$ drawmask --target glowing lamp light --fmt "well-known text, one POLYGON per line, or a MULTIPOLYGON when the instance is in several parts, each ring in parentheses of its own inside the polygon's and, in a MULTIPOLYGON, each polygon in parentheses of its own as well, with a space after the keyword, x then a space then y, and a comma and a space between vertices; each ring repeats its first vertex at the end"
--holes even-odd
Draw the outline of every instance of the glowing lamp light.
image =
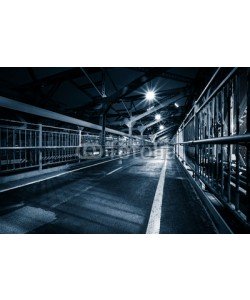
POLYGON ((153 101, 155 98, 155 92, 153 91, 147 91, 146 94, 146 100, 151 101, 153 101))
POLYGON ((164 128, 163 124, 162 126, 161 124, 159 127, 160 130, 163 130, 164 128))
POLYGON ((161 120, 161 115, 160 114, 156 114, 155 117, 156 122, 157 121, 161 120))
POLYGON ((174 104, 177 109, 178 107, 180 106, 176 103, 174 104))

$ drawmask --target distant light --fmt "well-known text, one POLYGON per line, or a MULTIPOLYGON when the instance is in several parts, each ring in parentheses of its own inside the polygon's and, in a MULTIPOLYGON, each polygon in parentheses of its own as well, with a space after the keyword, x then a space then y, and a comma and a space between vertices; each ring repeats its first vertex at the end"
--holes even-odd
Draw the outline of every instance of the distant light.
POLYGON ((147 91, 146 94, 146 100, 151 101, 153 101, 155 98, 155 92, 153 91, 147 91))
POLYGON ((160 130, 163 130, 164 128, 163 124, 162 126, 161 124, 159 127, 160 130))
POLYGON ((156 114, 155 117, 156 122, 157 121, 161 120, 161 115, 160 114, 156 114))
POLYGON ((178 108, 179 106, 176 102, 174 105, 178 108))

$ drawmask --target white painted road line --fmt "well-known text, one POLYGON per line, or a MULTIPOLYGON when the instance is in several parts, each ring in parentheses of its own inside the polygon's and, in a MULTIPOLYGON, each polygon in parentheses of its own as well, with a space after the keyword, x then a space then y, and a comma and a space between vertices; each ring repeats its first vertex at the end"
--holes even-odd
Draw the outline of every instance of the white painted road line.
POLYGON ((165 178, 167 163, 167 159, 165 158, 162 170, 160 176, 155 195, 153 202, 151 211, 147 228, 146 233, 147 234, 159 234, 160 232, 160 228, 161 214, 162 206, 163 194, 164 190, 165 178))
MULTIPOLYGON (((63 172, 59 174, 55 175, 49 177, 34 181, 12 187, 0 190, 0 193, 3 193, 12 190, 27 186, 37 183, 52 179, 58 177, 84 169, 85 169, 99 165, 107 163, 113 161, 121 159, 121 157, 119 157, 114 159, 113 159, 98 163, 87 166, 82 167, 72 170, 63 172)), ((133 153, 133 154, 122 156, 122 158, 128 157, 133 155, 137 153, 133 153)))
POLYGON ((121 167, 118 168, 106 174, 106 176, 110 175, 119 170, 123 168, 121 167))

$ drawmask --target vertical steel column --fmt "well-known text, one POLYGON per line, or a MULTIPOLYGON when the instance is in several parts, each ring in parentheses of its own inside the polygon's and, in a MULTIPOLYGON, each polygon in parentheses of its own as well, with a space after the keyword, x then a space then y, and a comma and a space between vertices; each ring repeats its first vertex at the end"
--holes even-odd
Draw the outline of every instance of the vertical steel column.
MULTIPOLYGON (((224 200, 224 186, 225 182, 224 165, 224 146, 225 145, 221 144, 221 199, 224 200)), ((224 118, 225 112, 224 114, 225 106, 225 91, 223 90, 221 97, 221 137, 225 136, 224 135, 224 118)))
POLYGON ((120 136, 117 136, 117 155, 119 155, 120 151, 120 136))
POLYGON ((131 123, 129 126, 129 135, 131 138, 132 134, 132 129, 133 127, 131 123))
MULTIPOLYGON (((207 147, 206 150, 207 151, 206 154, 207 154, 206 156, 207 168, 206 173, 207 171, 207 180, 210 186, 210 175, 211 171, 210 156, 210 146, 212 145, 208 144, 205 146, 207 147)), ((211 115, 210 108, 211 103, 210 101, 207 105, 207 113, 206 117, 207 121, 207 138, 210 138, 210 113, 211 115)))
MULTIPOLYGON (((12 137, 12 141, 13 149, 16 145, 16 138, 15 140, 16 136, 15 129, 13 129, 12 132, 13 136, 12 137)), ((13 167, 11 168, 15 169, 16 155, 15 156, 16 152, 14 148, 13 150, 13 167)))
POLYGON ((24 157, 25 161, 25 165, 24 165, 26 168, 27 164, 27 148, 26 150, 27 144, 27 131, 25 126, 24 135, 24 141, 25 151, 24 149, 25 154, 24 157))
POLYGON ((174 148, 174 152, 176 156, 177 154, 177 143, 176 145, 177 141, 177 134, 176 132, 176 137, 174 141, 175 143, 174 148))
POLYGON ((103 69, 102 74, 102 89, 101 93, 102 97, 102 112, 100 122, 101 127, 102 125, 101 136, 101 157, 105 157, 106 155, 106 118, 107 111, 106 102, 104 99, 108 96, 106 96, 105 83, 105 73, 103 69))
MULTIPOLYGON (((0 148, 3 146, 2 145, 2 130, 0 127, 0 148)), ((2 167, 2 160, 0 159, 0 171, 1 173, 2 167)), ((2 155, 2 150, 0 149, 0 157, 1 159, 2 155)))
POLYGON ((81 138, 82 130, 80 129, 78 133, 79 143, 78 142, 79 146, 78 144, 79 148, 78 153, 78 159, 80 163, 81 160, 81 149, 82 147, 81 142, 81 138))
MULTIPOLYGON (((247 221, 250 222, 250 144, 248 143, 246 144, 247 150, 246 166, 247 168, 247 221)), ((250 133, 250 70, 248 67, 247 78, 247 133, 250 133)))
POLYGON ((132 123, 129 123, 129 151, 131 154, 132 150, 132 139, 133 125, 132 123))
MULTIPOLYGON (((186 162, 186 144, 183 144, 182 147, 182 155, 181 160, 184 165, 186 162)), ((184 130, 188 127, 185 126, 185 128, 184 126, 181 132, 182 132, 182 141, 186 141, 186 130, 184 130)))
POLYGON ((37 125, 39 126, 39 146, 38 144, 39 148, 39 170, 42 170, 42 124, 37 125))
POLYGON ((144 131, 139 132, 141 133, 141 139, 142 137, 141 146, 144 147, 145 146, 144 135, 144 131))
MULTIPOLYGON (((227 186, 227 197, 228 195, 227 202, 230 203, 231 203, 231 145, 229 142, 227 145, 227 186)), ((231 82, 227 85, 226 90, 226 97, 228 114, 227 127, 227 135, 230 136, 231 134, 231 94, 231 82)))
MULTIPOLYGON (((219 110, 220 112, 219 105, 219 99, 221 99, 217 96, 216 95, 214 106, 214 137, 218 137, 219 135, 219 123, 220 125, 219 118, 219 110)), ((218 189, 219 175, 219 147, 221 147, 221 145, 215 145, 216 149, 215 147, 216 166, 216 174, 215 176, 216 186, 218 189)))
POLYGON ((179 130, 178 128, 177 135, 177 156, 179 159, 179 145, 180 147, 179 142, 179 130))
MULTIPOLYGON (((239 88, 239 75, 236 75, 236 77, 233 83, 234 83, 233 90, 233 98, 235 109, 234 113, 236 118, 236 132, 235 132, 238 136, 239 132, 239 88)), ((238 142, 235 146, 236 166, 235 172, 236 182, 236 189, 235 206, 235 210, 238 211, 239 211, 239 192, 240 194, 239 187, 239 175, 240 177, 239 170, 239 159, 240 161, 239 152, 239 146, 238 142)))
MULTIPOLYGON (((18 140, 19 144, 18 142, 19 147, 23 146, 21 144, 21 131, 19 128, 18 133, 18 140)), ((22 159, 21 158, 21 149, 19 149, 19 168, 21 168, 21 163, 22 159)))
POLYGON ((100 125, 102 126, 101 137, 101 157, 105 157, 106 149, 105 145, 106 143, 106 130, 105 132, 106 126, 106 117, 105 106, 106 106, 104 102, 103 103, 103 108, 102 113, 100 119, 101 117, 100 125))
MULTIPOLYGON (((199 139, 198 132, 199 126, 198 122, 197 109, 197 105, 195 101, 194 106, 194 140, 198 140, 199 139)), ((198 145, 195 145, 195 169, 194 178, 197 182, 198 178, 198 176, 197 176, 199 169, 199 159, 198 152, 199 150, 198 145)))

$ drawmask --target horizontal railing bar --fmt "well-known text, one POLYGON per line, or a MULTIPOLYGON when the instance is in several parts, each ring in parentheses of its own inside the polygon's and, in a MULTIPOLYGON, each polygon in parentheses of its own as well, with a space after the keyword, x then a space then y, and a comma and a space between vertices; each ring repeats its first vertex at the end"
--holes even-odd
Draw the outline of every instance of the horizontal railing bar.
MULTIPOLYGON (((36 127, 37 127, 41 124, 37 123, 30 123, 25 121, 21 121, 5 119, 0 119, 0 122, 12 123, 16 123, 21 124, 25 126, 30 125, 36 127)), ((68 131, 79 132, 79 130, 75 129, 67 128, 63 127, 59 127, 48 125, 46 125, 42 124, 42 127, 45 128, 59 129, 64 131, 68 131)), ((4 125, 0 124, 0 128, 8 128, 20 130, 39 130, 37 129, 18 127, 11 127, 7 125, 4 125)))
POLYGON ((216 76, 219 72, 221 68, 219 66, 208 83, 200 95, 196 101, 196 104, 198 104, 198 103, 203 96, 204 94, 207 90, 213 81, 216 76))
MULTIPOLYGON (((86 128, 90 128, 95 130, 100 131, 102 130, 102 126, 85 121, 68 116, 58 113, 45 109, 41 108, 28 104, 0 96, 0 106, 5 108, 14 110, 38 116, 63 122, 79 126, 86 128)), ((105 131, 119 136, 125 136, 133 138, 140 140, 145 140, 139 136, 130 136, 129 134, 109 128, 106 128, 105 131)))
POLYGON ((36 146, 19 147, 0 147, 0 150, 17 150, 34 149, 53 149, 60 148, 58 149, 62 148, 60 149, 69 148, 81 148, 83 147, 78 145, 75 145, 71 146, 40 146, 42 147, 36 146))
POLYGON ((230 144, 243 142, 244 143, 249 143, 250 141, 250 133, 246 133, 248 134, 240 135, 233 135, 231 136, 214 138, 197 140, 187 141, 176 143, 171 144, 173 145, 187 145, 206 144, 230 144))
POLYGON ((198 109, 196 112, 197 113, 206 105, 209 103, 209 102, 214 96, 227 82, 237 70, 239 68, 235 67, 227 76, 219 85, 212 93, 207 99, 198 109))
MULTIPOLYGON (((214 96, 234 74, 238 68, 237 67, 233 69, 228 75, 219 85, 206 100, 197 110, 196 113, 199 113, 201 109, 203 109, 204 106, 207 105, 214 96)), ((188 120, 187 119, 192 111, 194 110, 194 105, 190 111, 187 116, 179 127, 178 131, 181 127, 183 128, 187 126, 194 117, 194 113, 188 120), (188 121, 185 123, 184 123, 186 119, 188 121)), ((197 104, 198 100, 194 102, 197 104)), ((201 97, 197 98, 200 99, 200 98, 201 97)))
POLYGON ((24 121, 13 120, 5 119, 0 119, 0 121, 8 122, 13 123, 17 123, 25 125, 29 125, 36 126, 39 124, 33 123, 32 123, 24 121))
MULTIPOLYGON (((36 146, 18 147, 0 147, 0 150, 19 150, 32 149, 36 150, 43 149, 57 149, 74 148, 82 148, 94 146, 96 147, 97 146, 101 147, 101 145, 99 144, 88 144, 86 143, 81 146, 77 145, 69 146, 64 145, 66 146, 40 146, 42 147, 36 146)), ((124 145, 116 145, 115 147, 122 147, 124 145)), ((132 145, 132 147, 135 146, 139 146, 137 145, 132 145)), ((109 147, 111 147, 111 146, 106 146, 106 148, 109 147)), ((113 148, 114 146, 112 146, 113 148)))
MULTIPOLYGON (((195 102, 195 104, 197 104, 207 90, 208 88, 211 84, 214 79, 220 70, 222 68, 218 67, 217 69, 204 89, 198 98, 195 102)), ((194 108, 194 106, 193 106, 187 115, 182 122, 180 126, 181 128, 182 126, 185 122, 193 110, 194 108)))
MULTIPOLYGON (((39 132, 39 130, 38 129, 24 128, 17 127, 13 127, 5 126, 7 127, 0 125, 0 129, 3 130, 5 129, 6 131, 6 129, 10 131, 17 131, 15 132, 21 131, 26 132, 24 131, 29 132, 39 132)), ((45 131, 48 132, 50 131, 45 131)))

